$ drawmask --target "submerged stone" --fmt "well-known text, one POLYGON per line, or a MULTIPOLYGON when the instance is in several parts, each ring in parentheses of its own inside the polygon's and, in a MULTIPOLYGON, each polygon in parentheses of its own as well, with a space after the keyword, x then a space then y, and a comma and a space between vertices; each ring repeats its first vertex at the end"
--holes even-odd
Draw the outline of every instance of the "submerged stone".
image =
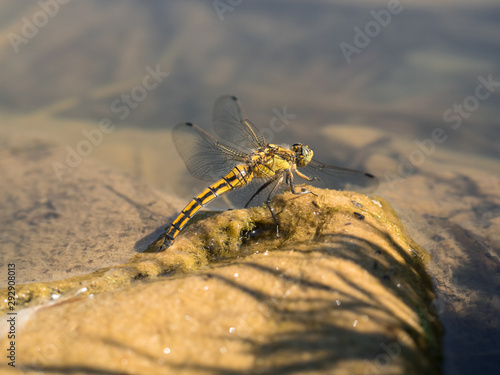
MULTIPOLYGON (((274 197, 272 204, 280 225, 280 238, 276 237, 276 227, 267 208, 261 207, 223 212, 186 227, 168 250, 157 253, 140 253, 124 264, 99 270, 91 274, 55 282, 18 285, 19 312, 26 317, 19 328, 18 362, 21 369, 62 373, 75 368, 84 368, 97 372, 164 373, 188 374, 229 372, 233 373, 396 374, 439 374, 441 328, 431 307, 434 297, 431 280, 423 268, 429 255, 409 237, 389 204, 381 198, 371 199, 361 194, 310 188, 319 196, 307 195, 297 196, 288 192, 274 197)), ((149 247, 154 250, 161 241, 161 237, 149 247)), ((6 337, 2 335, 1 346, 6 347, 6 337)))

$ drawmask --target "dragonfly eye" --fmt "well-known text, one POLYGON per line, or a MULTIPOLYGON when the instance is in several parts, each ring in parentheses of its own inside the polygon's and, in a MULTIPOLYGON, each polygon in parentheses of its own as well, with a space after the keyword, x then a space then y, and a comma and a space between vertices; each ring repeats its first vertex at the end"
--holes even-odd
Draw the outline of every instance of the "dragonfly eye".
POLYGON ((313 156, 313 152, 311 148, 309 146, 300 144, 293 144, 292 148, 296 155, 296 163, 298 167, 303 167, 307 165, 311 160, 313 156))

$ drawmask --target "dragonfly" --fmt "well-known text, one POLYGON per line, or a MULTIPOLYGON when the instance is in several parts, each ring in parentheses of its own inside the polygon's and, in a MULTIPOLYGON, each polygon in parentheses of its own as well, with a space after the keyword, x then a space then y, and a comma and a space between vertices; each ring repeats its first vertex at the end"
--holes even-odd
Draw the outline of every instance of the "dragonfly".
POLYGON ((271 205, 271 198, 278 192, 289 188, 293 194, 316 194, 304 188, 299 189, 295 186, 294 174, 307 181, 312 185, 325 188, 336 188, 348 181, 352 184, 364 187, 372 185, 377 180, 373 175, 365 172, 325 164, 313 159, 314 152, 308 145, 297 143, 290 146, 267 143, 262 133, 246 116, 239 100, 234 96, 222 96, 215 103, 213 114, 213 126, 216 133, 224 142, 218 140, 200 127, 190 122, 183 122, 174 127, 172 134, 174 144, 190 173, 198 179, 214 182, 191 200, 166 229, 160 251, 170 247, 179 233, 199 210, 215 199, 226 194, 230 202, 237 208, 246 208, 266 204, 276 225, 276 234, 279 238, 279 223, 271 205), (302 169, 305 173, 300 172, 298 168, 302 169))

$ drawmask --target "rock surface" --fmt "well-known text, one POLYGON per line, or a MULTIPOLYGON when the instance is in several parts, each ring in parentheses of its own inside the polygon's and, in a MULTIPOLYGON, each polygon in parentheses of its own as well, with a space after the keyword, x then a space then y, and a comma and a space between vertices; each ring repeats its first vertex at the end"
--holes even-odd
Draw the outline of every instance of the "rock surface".
MULTIPOLYGON (((38 371, 57 374, 116 373, 180 374, 221 373, 396 374, 439 373, 441 329, 431 308, 434 297, 431 281, 422 267, 428 259, 428 254, 410 239, 388 203, 379 197, 369 198, 362 194, 313 189, 318 196, 296 196, 288 193, 275 197, 273 205, 280 221, 282 236, 276 239, 274 225, 267 209, 259 208, 222 212, 185 228, 172 247, 161 253, 137 253, 156 238, 163 217, 155 217, 159 211, 173 212, 153 190, 109 169, 87 174, 85 178, 65 182, 60 191, 72 191, 78 199, 67 200, 61 193, 24 212, 35 220, 33 226, 46 231, 47 239, 57 245, 54 222, 90 212, 107 212, 110 218, 99 223, 99 232, 89 232, 77 242, 84 247, 58 258, 59 264, 74 263, 87 264, 99 254, 121 254, 110 247, 122 249, 121 258, 110 257, 93 269, 85 268, 71 278, 18 285, 16 368, 12 373, 38 371), (47 215, 50 210, 61 216, 47 215), (73 202, 70 210, 64 202, 73 202)), ((37 165, 51 147, 23 148, 18 157, 11 152, 9 163, 18 163, 16 182, 32 176, 39 180, 37 165)), ((7 347, 5 320, 2 316, 0 348, 7 347)), ((17 264, 18 269, 28 270, 32 266, 17 264)), ((3 289, 0 293, 3 301, 8 293, 3 289)), ((2 363, 2 373, 11 369, 2 363)), ((18 183, 20 192, 26 184, 18 183)))

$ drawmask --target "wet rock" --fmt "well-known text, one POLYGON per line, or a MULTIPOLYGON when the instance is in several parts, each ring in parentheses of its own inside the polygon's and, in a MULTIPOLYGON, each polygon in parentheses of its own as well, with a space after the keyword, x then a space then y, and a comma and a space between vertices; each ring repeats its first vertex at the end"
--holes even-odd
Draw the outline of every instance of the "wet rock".
MULTIPOLYGON (((423 267, 428 258, 427 253, 409 238, 389 204, 377 196, 376 201, 357 193, 312 189, 318 195, 294 196, 289 192, 275 197, 272 204, 279 220, 281 237, 275 237, 275 226, 268 210, 262 207, 224 212, 189 226, 183 230, 172 247, 161 253, 139 253, 123 264, 100 269, 90 274, 59 281, 18 286, 20 323, 17 356, 21 371, 138 373, 161 374, 227 373, 392 374, 439 374, 441 330, 432 308, 434 297, 431 282, 423 267), (353 199, 363 207, 352 204, 353 199), (364 216, 360 221, 356 213, 364 216)), ((6 338, 3 334, 0 346, 5 348, 6 338)))

